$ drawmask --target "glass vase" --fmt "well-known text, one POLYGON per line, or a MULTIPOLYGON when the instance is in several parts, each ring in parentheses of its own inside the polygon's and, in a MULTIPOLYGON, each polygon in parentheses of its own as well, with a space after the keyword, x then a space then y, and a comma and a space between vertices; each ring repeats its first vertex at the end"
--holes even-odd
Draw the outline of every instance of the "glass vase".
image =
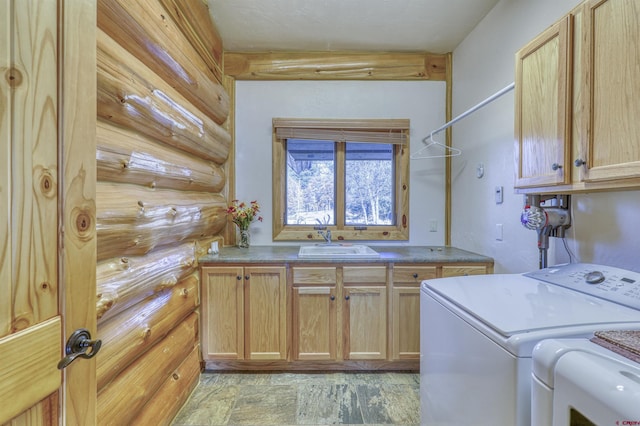
POLYGON ((240 229, 239 232, 240 233, 238 243, 238 247, 243 248, 249 248, 250 244, 250 234, 248 229, 240 229))

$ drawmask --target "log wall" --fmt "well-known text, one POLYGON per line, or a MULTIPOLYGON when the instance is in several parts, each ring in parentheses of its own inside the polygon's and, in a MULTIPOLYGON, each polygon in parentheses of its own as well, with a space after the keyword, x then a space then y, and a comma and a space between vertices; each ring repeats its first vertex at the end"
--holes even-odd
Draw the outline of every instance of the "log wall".
POLYGON ((220 239, 225 230, 232 142, 229 126, 230 96, 223 82, 222 43, 203 0, 98 0, 97 63, 97 183, 96 198, 98 335, 104 342, 97 358, 98 424, 168 424, 184 403, 198 382, 201 365, 199 345, 199 280, 197 260, 213 239, 220 239))

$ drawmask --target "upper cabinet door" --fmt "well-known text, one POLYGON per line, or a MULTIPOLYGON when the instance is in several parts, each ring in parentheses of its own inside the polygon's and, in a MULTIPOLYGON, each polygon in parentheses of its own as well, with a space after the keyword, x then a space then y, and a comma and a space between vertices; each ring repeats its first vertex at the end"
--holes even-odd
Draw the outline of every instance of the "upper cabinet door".
POLYGON ((636 0, 589 0, 586 4, 583 27, 582 73, 584 80, 582 88, 585 113, 582 119, 582 126, 580 146, 581 150, 577 165, 583 162, 581 178, 585 181, 599 181, 640 177, 640 3, 636 0))
POLYGON ((516 177, 515 188, 565 184, 570 181, 569 155, 571 134, 570 67, 571 16, 567 16, 549 28, 516 53, 515 127, 516 177))

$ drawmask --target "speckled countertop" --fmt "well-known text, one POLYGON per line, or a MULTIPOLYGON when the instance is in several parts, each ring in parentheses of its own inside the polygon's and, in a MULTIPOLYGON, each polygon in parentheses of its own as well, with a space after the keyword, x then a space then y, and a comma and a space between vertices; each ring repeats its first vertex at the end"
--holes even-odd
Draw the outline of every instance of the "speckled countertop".
POLYGON ((377 258, 325 258, 298 258, 299 246, 279 246, 253 246, 243 249, 235 247, 225 247, 221 249, 219 254, 202 256, 199 260, 199 264, 230 263, 285 263, 289 264, 302 263, 344 263, 485 263, 493 264, 494 260, 486 256, 453 247, 441 246, 398 246, 368 245, 381 255, 377 258))
POLYGON ((637 362, 640 362, 640 330, 624 330, 620 331, 612 330, 610 331, 601 331, 595 332, 595 334, 591 341, 610 350, 637 362))

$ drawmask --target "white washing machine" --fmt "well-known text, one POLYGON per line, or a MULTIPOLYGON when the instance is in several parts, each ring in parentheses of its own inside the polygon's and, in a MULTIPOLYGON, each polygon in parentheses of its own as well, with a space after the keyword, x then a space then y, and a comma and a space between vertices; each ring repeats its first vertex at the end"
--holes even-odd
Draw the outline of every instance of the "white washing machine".
POLYGON ((589 337, 597 330, 628 330, 640 328, 640 274, 612 267, 582 263, 562 265, 525 274, 488 275, 444 278, 424 281, 421 286, 421 349, 420 372, 421 420, 423 425, 456 426, 470 424, 484 426, 523 426, 531 424, 531 373, 533 348, 541 339, 589 337))
POLYGON ((607 425, 640 425, 640 364, 586 339, 551 339, 540 342, 533 350, 532 388, 532 426, 568 426, 577 425, 584 426, 607 425))

